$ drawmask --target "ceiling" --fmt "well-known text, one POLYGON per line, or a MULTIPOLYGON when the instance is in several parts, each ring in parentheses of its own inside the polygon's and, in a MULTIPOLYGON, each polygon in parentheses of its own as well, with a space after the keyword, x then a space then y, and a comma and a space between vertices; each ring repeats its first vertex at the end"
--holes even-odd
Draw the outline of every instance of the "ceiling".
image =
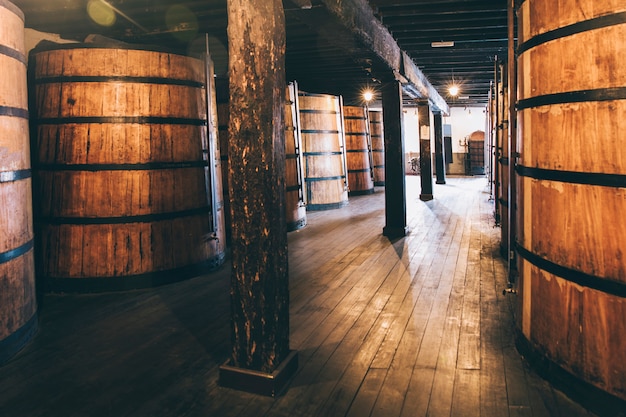
POLYGON ((405 50, 430 81, 450 105, 487 104, 490 83, 494 78, 494 57, 498 56, 498 60, 506 60, 508 42, 507 35, 507 0, 369 0, 375 14, 389 30, 401 48, 405 50), (457 98, 450 97, 446 92, 453 81, 461 87, 457 98), (433 42, 454 42, 454 47, 432 47, 433 42))
MULTIPOLYGON (((380 46, 381 40, 404 51, 420 71, 418 75, 434 88, 449 106, 482 105, 487 104, 490 82, 493 78, 495 56, 505 57, 507 49, 507 0, 284 0, 287 39, 286 68, 288 80, 297 80, 302 90, 343 95, 346 103, 359 103, 362 89, 367 86, 375 89, 390 76, 389 61, 386 45, 380 46), (457 98, 448 95, 447 88, 454 80, 462 88, 457 98), (432 42, 455 42, 451 47, 432 47, 432 42), (378 28, 379 23, 388 36, 382 36, 378 28), (331 10, 334 6, 347 11, 341 12, 331 10), (378 33, 369 37, 370 29, 378 33)), ((126 42, 162 45, 187 53, 203 52, 207 36, 217 74, 224 76, 227 70, 227 21, 226 0, 45 0, 13 0, 25 13, 27 27, 58 34, 69 39, 83 40, 87 34, 98 34, 126 42), (102 24, 95 23, 99 15, 102 24)), ((425 90, 417 91, 406 88, 405 105, 411 105, 425 90)))

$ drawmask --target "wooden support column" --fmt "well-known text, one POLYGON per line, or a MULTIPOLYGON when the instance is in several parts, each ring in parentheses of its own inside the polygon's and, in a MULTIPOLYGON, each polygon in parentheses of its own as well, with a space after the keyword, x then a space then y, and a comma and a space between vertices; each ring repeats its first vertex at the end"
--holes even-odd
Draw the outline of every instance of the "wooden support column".
POLYGON ((431 144, 430 113, 430 106, 427 102, 418 104, 418 118, 420 145, 420 167, 421 189, 420 200, 424 201, 428 201, 433 199, 432 163, 431 144))
POLYGON ((285 201, 284 93, 286 84, 285 75, 285 24, 282 0, 228 0, 229 71, 230 75, 229 163, 230 205, 232 224, 232 259, 231 296, 232 351, 230 360, 220 368, 220 384, 232 388, 273 396, 281 391, 297 368, 297 354, 289 349, 289 303, 285 201))
POLYGON ((404 138, 402 118, 402 87, 399 81, 393 80, 383 84, 382 91, 382 100, 384 127, 385 167, 385 210, 386 224, 383 230, 383 235, 391 238, 404 237, 408 232, 406 218, 406 195, 404 165, 404 138))
POLYGON ((435 152, 436 183, 437 184, 446 184, 445 175, 444 154, 443 131, 443 120, 441 112, 434 112, 434 130, 435 152))

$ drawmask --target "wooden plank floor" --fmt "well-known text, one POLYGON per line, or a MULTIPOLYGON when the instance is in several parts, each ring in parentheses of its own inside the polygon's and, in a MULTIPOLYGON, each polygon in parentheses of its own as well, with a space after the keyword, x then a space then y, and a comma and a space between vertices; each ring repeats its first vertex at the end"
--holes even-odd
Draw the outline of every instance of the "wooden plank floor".
POLYGON ((496 416, 593 416, 528 370, 513 345, 512 295, 502 296, 506 278, 505 265, 498 255, 500 229, 495 228, 485 178, 448 178, 446 185, 434 185, 435 200, 424 203, 419 200, 419 177, 407 177, 409 236, 392 242, 381 235, 384 224, 384 191, 380 188, 374 195, 351 198, 348 206, 338 210, 308 213, 309 226, 289 235, 291 306, 291 347, 299 352, 299 369, 285 395, 269 398, 222 388, 217 385, 218 368, 228 357, 230 343, 228 293, 230 268, 158 289, 99 295, 46 295, 40 306, 40 329, 34 341, 19 356, 0 369, 0 416, 22 417, 53 416, 177 416, 377 416, 496 416))

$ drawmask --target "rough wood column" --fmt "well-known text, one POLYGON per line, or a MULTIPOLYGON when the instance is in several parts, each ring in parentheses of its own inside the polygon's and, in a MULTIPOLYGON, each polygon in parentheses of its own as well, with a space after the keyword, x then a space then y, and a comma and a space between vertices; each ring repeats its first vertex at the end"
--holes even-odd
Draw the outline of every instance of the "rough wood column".
POLYGON ((435 162, 436 180, 436 184, 446 184, 445 175, 444 154, 443 131, 443 123, 442 116, 441 112, 434 112, 434 130, 435 152, 435 162))
POLYGON ((432 162, 431 148, 430 109, 430 105, 427 103, 420 103, 418 106, 418 116, 420 147, 420 167, 421 189, 420 199, 423 201, 428 201, 433 199, 432 162))
POLYGON ((232 260, 231 295, 232 351, 230 362, 220 368, 220 383, 226 386, 273 396, 282 389, 288 377, 297 367, 297 358, 289 348, 289 303, 285 201, 284 93, 285 89, 285 24, 282 0, 228 0, 229 71, 230 75, 229 163, 230 205, 232 224, 232 260))
POLYGON ((400 82, 393 80, 383 84, 382 91, 382 100, 384 127, 385 167, 385 206, 386 224, 383 230, 383 235, 391 238, 402 237, 408 233, 406 221, 406 197, 404 165, 405 167, 404 136, 402 118, 402 88, 400 82))

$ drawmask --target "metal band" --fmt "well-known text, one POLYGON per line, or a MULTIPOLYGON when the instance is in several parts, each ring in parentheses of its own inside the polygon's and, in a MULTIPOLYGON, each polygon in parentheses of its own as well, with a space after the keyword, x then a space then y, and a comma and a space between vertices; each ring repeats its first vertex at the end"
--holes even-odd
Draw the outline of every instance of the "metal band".
POLYGON ((507 157, 500 157, 499 160, 500 164, 503 165, 508 166, 509 164, 509 158, 507 157))
POLYGON ((168 117, 136 116, 123 117, 121 116, 108 117, 104 116, 87 116, 83 117, 71 117, 49 118, 40 118, 35 121, 39 125, 51 125, 74 124, 160 124, 183 125, 202 126, 206 126, 207 120, 199 119, 168 117))
POLYGON ((31 178, 32 174, 30 169, 24 169, 22 170, 0 172, 0 183, 4 183, 13 182, 29 178, 31 178))
POLYGON ((34 84, 67 83, 89 83, 93 82, 108 83, 116 82, 117 83, 138 83, 164 85, 170 85, 185 86, 197 88, 204 88, 204 83, 196 81, 190 80, 155 77, 112 76, 55 76, 53 77, 39 77, 34 80, 34 84))
POLYGON ((178 268, 133 275, 106 277, 83 277, 77 278, 55 277, 46 277, 46 291, 53 292, 90 293, 109 291, 125 291, 133 289, 148 288, 181 281, 214 270, 224 263, 225 257, 225 253, 220 253, 205 261, 187 266, 178 268))
MULTIPOLYGON (((310 204, 310 202, 307 206, 307 210, 310 211, 318 211, 325 210, 336 209, 344 207, 349 204, 348 200, 338 202, 334 203, 314 204, 310 204)), ((309 202, 312 198, 311 193, 309 193, 309 202)))
POLYGON ((592 30, 613 26, 626 23, 626 11, 618 13, 599 17, 579 22, 560 28, 537 35, 525 42, 519 45, 517 53, 520 54, 534 47, 553 40, 592 30))
POLYGON ((367 136, 367 133, 365 132, 345 132, 345 135, 348 136, 367 136))
POLYGON ((308 182, 329 181, 330 180, 341 180, 345 179, 345 176, 334 176, 330 177, 321 177, 305 178, 305 181, 308 182))
POLYGON ((35 311, 31 318, 22 326, 5 338, 0 341, 0 366, 7 362, 26 345, 28 341, 32 339, 36 332, 38 327, 38 315, 35 311))
POLYGON ((302 91, 298 91, 298 96, 309 97, 319 97, 326 98, 330 97, 332 98, 337 97, 328 94, 318 93, 310 93, 302 91))
POLYGON ((176 212, 161 213, 133 216, 111 217, 43 217, 37 219, 37 223, 52 225, 93 225, 116 224, 143 223, 148 223, 160 221, 171 220, 180 218, 206 214, 210 212, 211 208, 207 206, 194 209, 176 212))
POLYGON ((13 59, 25 65, 26 65, 27 61, 25 54, 20 51, 8 47, 4 45, 0 45, 0 55, 3 55, 13 59))
POLYGON ((366 118, 361 116, 344 116, 344 119, 347 120, 366 120, 366 118))
POLYGON ((169 162, 137 163, 139 164, 39 164, 36 166, 37 170, 54 171, 86 171, 90 172, 109 171, 132 171, 155 170, 173 169, 196 168, 202 168, 208 166, 208 161, 199 161, 169 162))
POLYGON ((95 43, 69 43, 63 44, 47 43, 38 45, 33 51, 33 53, 37 53, 49 51, 70 50, 88 49, 115 50, 128 51, 126 50, 135 51, 163 53, 178 56, 191 60, 199 61, 200 59, 184 55, 173 49, 165 47, 152 45, 130 44, 126 44, 120 45, 116 44, 106 45, 95 43))
POLYGON ((335 115, 340 113, 334 110, 310 109, 299 109, 300 113, 311 114, 324 114, 335 115))
POLYGON ((370 150, 366 149, 350 149, 346 150, 346 153, 366 153, 370 150))
POLYGON ((519 100, 516 107, 520 110, 548 105, 584 102, 621 100, 626 99, 626 87, 612 87, 608 88, 576 91, 559 93, 543 95, 525 99, 519 100))
POLYGON ((503 199, 504 198, 499 198, 498 201, 502 207, 508 208, 509 206, 508 201, 503 199))
POLYGON ((301 133, 306 134, 337 134, 341 133, 340 131, 336 130, 310 130, 304 129, 306 130, 301 130, 301 133))
POLYGON ((347 171, 350 173, 362 173, 371 172, 371 168, 369 168, 365 169, 349 170, 347 171))
POLYGON ((338 155, 342 155, 342 152, 340 151, 329 151, 327 152, 306 152, 302 155, 307 156, 325 156, 338 155))
POLYGON ((516 244, 516 249, 519 255, 535 266, 549 273, 576 284, 616 296, 626 298, 626 283, 606 279, 591 275, 575 270, 556 264, 533 253, 521 246, 518 241, 516 244))
POLYGON ((386 166, 384 165, 374 165, 374 168, 383 168, 386 166))
POLYGON ((290 186, 286 187, 286 191, 289 192, 298 191, 302 188, 298 185, 292 185, 294 186, 290 186))
POLYGON ((23 11, 15 5, 9 1, 4 0, 0 0, 0 7, 4 8, 10 11, 17 16, 20 20, 24 21, 25 19, 23 11))
POLYGON ((16 248, 6 252, 0 253, 0 264, 6 263, 23 255, 28 252, 34 247, 34 243, 32 239, 24 244, 16 248))
POLYGON ((519 165, 516 168, 517 173, 521 176, 542 180, 556 181, 568 183, 622 188, 626 188, 626 175, 616 174, 610 174, 586 172, 562 171, 537 168, 532 168, 519 165))
POLYGON ((24 119, 29 119, 29 114, 28 110, 21 108, 12 107, 6 106, 0 106, 0 116, 5 116, 16 117, 24 119))
POLYGON ((349 191, 349 196, 355 196, 370 195, 375 193, 375 190, 372 186, 372 188, 361 190, 355 190, 349 191))
POLYGON ((286 159, 296 159, 300 156, 297 154, 286 154, 286 159))

